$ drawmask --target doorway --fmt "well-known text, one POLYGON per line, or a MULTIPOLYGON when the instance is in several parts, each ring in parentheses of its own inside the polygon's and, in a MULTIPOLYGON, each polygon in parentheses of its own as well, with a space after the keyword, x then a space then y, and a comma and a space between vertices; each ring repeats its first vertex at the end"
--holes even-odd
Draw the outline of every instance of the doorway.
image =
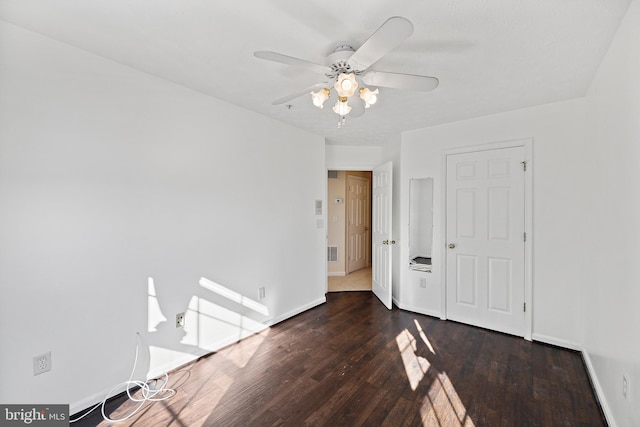
POLYGON ((368 171, 342 170, 338 171, 332 170, 328 172, 327 196, 328 200, 328 223, 327 232, 328 254, 328 292, 345 291, 368 291, 372 290, 371 271, 372 262, 371 253, 371 201, 372 173, 368 171))

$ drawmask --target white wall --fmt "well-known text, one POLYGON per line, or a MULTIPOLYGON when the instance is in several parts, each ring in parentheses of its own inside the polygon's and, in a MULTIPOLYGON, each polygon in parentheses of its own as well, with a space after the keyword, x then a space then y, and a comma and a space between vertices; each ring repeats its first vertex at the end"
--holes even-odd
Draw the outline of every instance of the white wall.
POLYGON ((592 108, 592 121, 597 125, 594 140, 582 157, 589 166, 588 183, 590 190, 589 226, 585 230, 587 247, 584 253, 590 269, 585 283, 584 346, 607 410, 618 426, 640 426, 640 311, 637 306, 640 299, 640 272, 638 265, 640 254, 640 5, 637 1, 631 3, 629 10, 594 80, 589 95, 592 108), (624 400, 622 393, 622 375, 627 375, 631 385, 630 400, 624 400))
POLYGON ((449 149, 479 144, 533 138, 533 160, 529 165, 533 170, 534 231, 533 236, 533 338, 577 349, 582 341, 582 327, 580 322, 582 285, 587 274, 583 248, 585 240, 584 226, 585 202, 589 189, 582 185, 586 169, 581 156, 589 140, 590 128, 587 119, 587 103, 581 99, 484 117, 404 133, 402 143, 402 236, 405 241, 408 235, 409 183, 410 178, 434 177, 434 230, 433 273, 414 272, 402 267, 408 262, 409 252, 407 245, 401 247, 401 287, 400 306, 435 316, 443 315, 444 268, 443 191, 443 153, 449 149), (419 288, 419 277, 427 277, 427 288, 419 288))
POLYGON ((327 216, 327 242, 328 246, 338 246, 338 258, 336 262, 328 262, 328 271, 329 275, 344 276, 346 272, 346 179, 346 171, 337 171, 338 178, 328 179, 327 216), (335 199, 342 199, 343 203, 336 203, 335 199))
POLYGON ((100 394, 128 377, 133 361, 137 331, 142 335, 144 346, 139 375, 185 362, 212 349, 324 301, 326 263, 325 228, 319 228, 313 205, 316 199, 327 200, 324 139, 18 28, 0 21, 0 343, 0 403, 70 403, 72 412, 104 397, 100 394), (204 277, 232 295, 258 300, 258 287, 266 286, 266 298, 258 301, 268 312, 260 313, 199 285, 204 277), (52 350, 52 372, 32 376, 32 356, 52 350), (148 332, 149 316, 158 306, 167 320, 148 332), (174 328, 175 314, 189 307, 186 330, 174 328), (149 295, 149 278, 154 280, 156 297, 149 295))
POLYGON ((371 170, 375 167, 380 165, 382 160, 382 147, 372 146, 349 146, 327 145, 325 150, 326 152, 326 164, 328 169, 339 170, 371 170))

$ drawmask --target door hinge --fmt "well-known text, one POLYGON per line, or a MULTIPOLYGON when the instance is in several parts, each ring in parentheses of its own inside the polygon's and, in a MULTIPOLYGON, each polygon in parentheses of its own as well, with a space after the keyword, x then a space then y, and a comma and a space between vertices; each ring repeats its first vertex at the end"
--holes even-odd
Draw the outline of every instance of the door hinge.
POLYGON ((523 235, 523 241, 526 242, 527 238, 526 232, 524 232, 523 235))
POLYGON ((523 305, 523 311, 526 312, 526 302, 524 302, 523 305))
POLYGON ((521 163, 523 166, 523 171, 526 171, 527 169, 527 163, 526 161, 522 161, 521 163))

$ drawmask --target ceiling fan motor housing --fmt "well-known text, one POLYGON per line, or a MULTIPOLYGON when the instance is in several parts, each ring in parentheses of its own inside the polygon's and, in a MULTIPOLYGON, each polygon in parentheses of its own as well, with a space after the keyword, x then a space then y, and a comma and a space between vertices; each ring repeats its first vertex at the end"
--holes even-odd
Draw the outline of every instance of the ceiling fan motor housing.
POLYGON ((336 79, 341 74, 346 74, 353 73, 358 77, 362 72, 362 70, 354 70, 348 63, 348 59, 356 52, 350 45, 340 45, 335 49, 333 53, 328 56, 328 61, 331 72, 324 74, 331 79, 336 79))

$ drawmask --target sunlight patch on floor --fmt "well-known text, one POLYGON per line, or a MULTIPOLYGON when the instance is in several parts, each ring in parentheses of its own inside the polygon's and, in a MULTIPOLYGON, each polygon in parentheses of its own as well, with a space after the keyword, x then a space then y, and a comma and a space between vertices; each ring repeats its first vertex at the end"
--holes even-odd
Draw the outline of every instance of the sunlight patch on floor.
MULTIPOLYGON (((454 427, 471 427, 475 426, 446 372, 439 372, 437 370, 429 375, 430 384, 424 384, 422 391, 428 386, 428 390, 424 396, 419 410, 423 426, 454 427)), ((396 336, 396 341, 411 389, 415 392, 426 375, 432 364, 427 359, 418 354, 426 352, 425 345, 433 356, 437 353, 417 319, 413 319, 416 329, 424 345, 419 352, 418 347, 419 342, 409 330, 405 329, 396 336)))
POLYGON ((230 352, 227 354, 227 358, 240 367, 245 367, 259 348, 270 332, 270 329, 266 329, 261 332, 239 342, 232 347, 230 352))
MULTIPOLYGON (((199 392, 207 395, 207 407, 213 409, 214 412, 220 401, 223 398, 234 382, 233 378, 227 375, 224 375, 210 382, 204 389, 199 390, 199 392)), ((183 422, 176 423, 176 425, 181 426, 197 427, 210 426, 212 422, 208 419, 212 416, 210 411, 203 411, 203 414, 201 418, 197 420, 190 420, 188 424, 183 422)))
POLYGON ((427 346, 431 352, 431 353, 435 355, 436 354, 433 347, 427 337, 421 326, 417 320, 418 319, 414 319, 415 324, 420 336, 423 341, 427 346))
POLYGON ((434 426, 475 427, 475 425, 469 416, 465 407, 457 393, 454 386, 445 372, 438 374, 436 379, 432 383, 428 393, 424 396, 420 411, 421 418, 424 426, 434 426))
POLYGON ((416 390, 420 382, 424 377, 430 366, 429 362, 426 358, 416 355, 417 347, 417 343, 415 337, 405 328, 401 333, 397 335, 396 340, 410 385, 412 390, 416 390))

